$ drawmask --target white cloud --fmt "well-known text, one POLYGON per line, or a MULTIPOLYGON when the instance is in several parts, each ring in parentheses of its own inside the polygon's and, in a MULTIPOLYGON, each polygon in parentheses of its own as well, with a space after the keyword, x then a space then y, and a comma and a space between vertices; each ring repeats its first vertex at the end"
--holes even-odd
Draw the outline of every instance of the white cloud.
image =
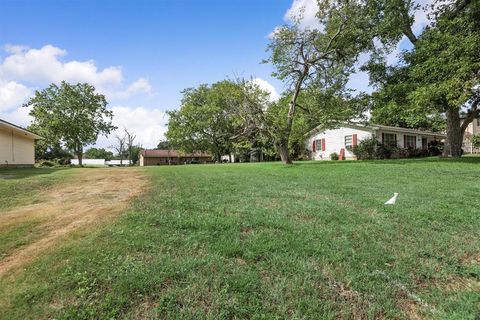
POLYGON ((10 110, 20 105, 25 102, 32 92, 30 89, 23 85, 14 81, 4 81, 0 80, 0 111, 5 111, 10 110))
POLYGON ((300 28, 321 29, 322 27, 316 15, 319 9, 318 5, 317 0, 294 0, 291 6, 287 11, 284 16, 285 21, 290 23, 299 22, 300 28))
POLYGON ((124 78, 121 66, 110 66, 100 70, 96 65, 94 60, 80 61, 64 61, 67 54, 66 50, 50 45, 46 45, 38 49, 14 45, 6 45, 4 48, 8 54, 0 64, 0 79, 11 81, 21 82, 41 86, 45 86, 51 83, 58 83, 64 80, 72 83, 83 82, 87 82, 95 86, 99 92, 106 94, 109 97, 116 97, 125 98, 133 94, 145 92, 149 92, 152 88, 146 79, 141 78, 128 86, 124 89, 124 78))
POLYGON ((115 140, 115 134, 123 136, 125 127, 130 132, 136 135, 136 143, 141 144, 143 147, 150 148, 156 147, 160 140, 164 139, 164 135, 167 129, 166 125, 168 121, 168 117, 166 112, 155 109, 149 109, 142 107, 136 107, 117 106, 110 108, 114 112, 113 124, 119 128, 108 137, 99 137, 96 146, 108 148, 114 144, 115 140))
POLYGON ((265 80, 264 80, 260 78, 255 78, 251 80, 252 83, 256 85, 261 89, 269 93, 270 95, 270 99, 271 101, 275 101, 279 99, 280 97, 279 93, 277 91, 274 86, 265 80))
POLYGON ((150 84, 147 80, 143 78, 139 78, 138 80, 133 83, 129 85, 127 89, 122 91, 114 91, 109 93, 105 93, 110 97, 115 98, 127 98, 130 96, 140 93, 149 93, 153 90, 150 84))
MULTIPOLYGON (((168 117, 166 112, 155 109, 151 109, 139 107, 116 106, 108 109, 113 111, 114 115, 113 120, 113 124, 119 128, 107 137, 103 136, 99 136, 97 141, 96 146, 106 148, 110 148, 115 142, 115 134, 123 136, 125 127, 130 132, 136 135, 135 143, 147 148, 156 147, 159 141, 164 139, 164 135, 167 129, 166 125, 168 121, 168 117)), ((2 119, 23 127, 27 127, 32 122, 33 118, 29 114, 31 107, 20 107, 0 114, 2 119)))
POLYGON ((33 119, 29 114, 31 108, 29 107, 18 107, 18 108, 5 112, 0 113, 0 118, 14 124, 25 128, 26 127, 30 124, 33 119))

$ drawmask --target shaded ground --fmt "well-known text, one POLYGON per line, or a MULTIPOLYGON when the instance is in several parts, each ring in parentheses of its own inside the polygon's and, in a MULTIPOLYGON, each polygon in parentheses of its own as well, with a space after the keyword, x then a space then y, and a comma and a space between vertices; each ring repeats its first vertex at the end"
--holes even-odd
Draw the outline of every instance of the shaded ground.
MULTIPOLYGON (((72 174, 68 181, 51 187, 37 195, 36 203, 23 206, 17 206, 9 210, 4 210, 0 215, 0 232, 4 235, 13 234, 10 245, 7 240, 3 242, 0 264, 0 277, 9 272, 13 275, 25 265, 40 255, 48 248, 64 239, 66 235, 80 228, 98 224, 123 210, 131 198, 142 191, 145 186, 145 178, 138 169, 111 168, 109 169, 81 169, 72 174)), ((10 179, 16 179, 17 175, 11 174, 10 179)))

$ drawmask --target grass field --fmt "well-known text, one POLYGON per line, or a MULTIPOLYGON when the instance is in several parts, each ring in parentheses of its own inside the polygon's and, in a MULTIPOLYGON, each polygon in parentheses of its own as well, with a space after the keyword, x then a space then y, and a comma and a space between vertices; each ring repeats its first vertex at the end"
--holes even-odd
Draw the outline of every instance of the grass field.
MULTIPOLYGON (((478 319, 480 313, 480 158, 466 158, 458 161, 433 159, 399 161, 304 163, 287 166, 277 164, 199 165, 143 168, 150 185, 131 205, 129 209, 115 219, 87 230, 79 230, 29 264, 22 272, 0 278, 0 318, 11 319, 47 318, 64 319, 155 319, 310 319, 391 318, 478 319), (396 206, 382 205, 395 191, 400 194, 396 206)), ((0 180, 0 190, 7 190, 2 183, 22 180, 0 180)), ((63 171, 48 176, 64 176, 63 171)))

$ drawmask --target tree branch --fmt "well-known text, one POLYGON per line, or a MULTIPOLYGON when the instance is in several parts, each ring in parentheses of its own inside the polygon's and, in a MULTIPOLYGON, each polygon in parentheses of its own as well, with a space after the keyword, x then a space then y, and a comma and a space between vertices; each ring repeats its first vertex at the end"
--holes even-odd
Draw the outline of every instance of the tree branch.
POLYGON ((478 115, 477 110, 478 110, 478 106, 480 103, 480 97, 477 97, 472 103, 472 105, 469 111, 468 115, 464 121, 461 126, 461 129, 462 133, 465 132, 468 126, 478 115))

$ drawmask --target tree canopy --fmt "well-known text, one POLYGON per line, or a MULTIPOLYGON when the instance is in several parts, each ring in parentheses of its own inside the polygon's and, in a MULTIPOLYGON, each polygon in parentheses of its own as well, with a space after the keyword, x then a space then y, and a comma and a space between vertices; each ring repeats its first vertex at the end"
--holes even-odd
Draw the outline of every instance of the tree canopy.
POLYGON ((401 62, 393 66, 387 66, 381 50, 375 51, 370 62, 365 67, 370 73, 372 83, 378 88, 373 95, 374 104, 373 117, 375 121, 396 125, 437 130, 446 128, 447 138, 444 154, 456 157, 460 157, 463 137, 467 126, 477 114, 477 107, 480 102, 479 87, 480 62, 479 58, 480 46, 480 6, 478 2, 465 0, 449 1, 451 0, 439 1, 431 8, 423 8, 413 5, 413 1, 397 0, 402 23, 394 23, 398 18, 388 13, 392 10, 386 0, 370 2, 377 5, 365 12, 372 18, 377 34, 371 35, 381 37, 388 46, 396 45, 400 39, 398 35, 405 35, 414 47, 410 50, 405 50, 400 54, 401 62), (430 16, 433 22, 417 37, 412 31, 414 11, 432 9, 430 16), (464 109, 468 115, 464 121, 459 118, 464 109))
POLYGON ((80 83, 73 85, 63 81, 60 85, 52 84, 47 88, 40 91, 36 91, 34 96, 24 106, 33 106, 29 114, 34 118, 32 125, 37 128, 39 133, 47 137, 48 141, 57 142, 63 145, 74 152, 78 157, 80 166, 82 164, 83 152, 84 147, 95 143, 99 135, 107 135, 116 128, 112 123, 113 112, 107 109, 107 102, 104 95, 95 93, 95 87, 86 83, 80 83))
MULTIPOLYGON (((289 154, 290 137, 297 113, 299 97, 304 90, 322 96, 327 96, 342 100, 345 96, 345 89, 349 75, 353 72, 355 63, 360 53, 371 47, 373 41, 365 35, 364 27, 364 17, 359 13, 363 7, 362 2, 350 1, 318 1, 319 9, 317 16, 321 26, 319 29, 304 29, 297 21, 292 25, 286 25, 276 30, 268 47, 271 55, 268 60, 275 68, 273 75, 283 81, 290 86, 288 107, 288 111, 284 113, 285 121, 279 128, 275 144, 284 163, 291 163, 290 152, 289 154)), ((336 119, 336 111, 332 109, 326 109, 314 114, 326 114, 331 111, 329 120, 333 123, 336 119)), ((318 106, 319 111, 324 104, 318 106)), ((341 108, 342 104, 337 107, 341 108)))
MULTIPOLYGON (((235 150, 247 146, 252 147, 253 137, 259 131, 249 124, 245 112, 248 105, 247 96, 255 100, 258 89, 251 85, 249 87, 245 86, 246 82, 236 82, 229 79, 209 85, 204 84, 196 88, 190 88, 183 91, 183 97, 180 110, 167 112, 170 116, 166 136, 168 140, 168 145, 186 152, 201 151, 208 151, 219 161, 222 155, 229 154, 235 150)), ((263 104, 262 108, 267 107, 263 104)))
POLYGON ((89 159, 102 159, 109 160, 113 159, 113 152, 107 150, 103 148, 99 148, 91 147, 93 148, 89 148, 84 154, 85 157, 89 159))

